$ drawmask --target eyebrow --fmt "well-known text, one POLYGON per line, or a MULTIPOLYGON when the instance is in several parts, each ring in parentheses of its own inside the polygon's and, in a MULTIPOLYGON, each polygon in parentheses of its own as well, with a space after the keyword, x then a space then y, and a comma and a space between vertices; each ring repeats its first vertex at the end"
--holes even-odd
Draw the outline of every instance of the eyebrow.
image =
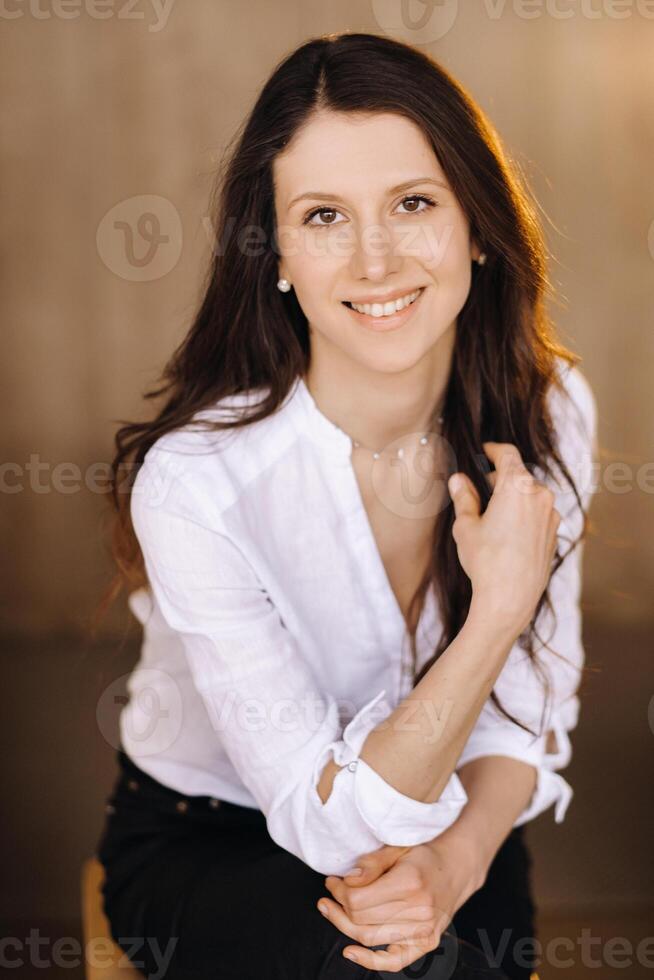
MULTIPOLYGON (((300 201, 307 199, 318 200, 328 200, 341 203, 345 203, 345 199, 337 195, 319 191, 307 191, 293 198, 288 205, 289 209, 300 201)), ((428 183, 437 185, 446 190, 450 190, 448 186, 440 180, 429 177, 418 177, 403 182, 388 189, 388 194, 392 194, 408 188, 418 184, 428 183)))

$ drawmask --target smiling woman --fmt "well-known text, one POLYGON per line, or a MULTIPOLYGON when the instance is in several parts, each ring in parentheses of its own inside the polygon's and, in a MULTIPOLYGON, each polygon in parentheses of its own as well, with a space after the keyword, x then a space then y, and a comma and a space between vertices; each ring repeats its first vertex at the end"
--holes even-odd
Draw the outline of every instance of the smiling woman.
POLYGON ((277 65, 252 109, 219 189, 215 229, 227 247, 212 259, 205 295, 190 331, 163 373, 165 403, 154 421, 124 425, 117 434, 112 487, 117 516, 114 546, 119 572, 107 602, 127 583, 130 607, 145 629, 142 656, 129 680, 130 700, 121 713, 120 771, 98 851, 105 868, 105 908, 115 939, 144 934, 161 948, 176 940, 166 978, 245 977, 368 978, 410 966, 423 977, 528 979, 536 966, 530 864, 521 826, 553 805, 561 822, 573 791, 556 770, 568 763, 583 659, 579 625, 580 559, 593 464, 596 411, 593 394, 545 314, 545 249, 534 211, 488 120, 461 86, 426 54, 388 38, 352 33, 309 40, 277 65), (255 257, 224 232, 234 223, 261 231, 266 245, 255 257))

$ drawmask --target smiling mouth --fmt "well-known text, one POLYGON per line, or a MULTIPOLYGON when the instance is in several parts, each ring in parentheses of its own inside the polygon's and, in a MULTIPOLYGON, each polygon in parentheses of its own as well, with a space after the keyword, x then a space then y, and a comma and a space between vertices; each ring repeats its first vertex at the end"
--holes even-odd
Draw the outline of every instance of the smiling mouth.
MULTIPOLYGON (((391 313, 387 314, 378 314, 376 315, 371 313, 363 314, 362 315, 370 316, 375 319, 383 320, 397 315, 413 305, 420 298, 425 287, 420 287, 417 292, 413 300, 400 310, 395 310, 391 313)), ((355 309, 350 301, 342 301, 343 304, 355 312, 363 313, 361 310, 355 310, 355 309)), ((364 304, 369 306, 380 305, 383 307, 384 304, 364 304)))

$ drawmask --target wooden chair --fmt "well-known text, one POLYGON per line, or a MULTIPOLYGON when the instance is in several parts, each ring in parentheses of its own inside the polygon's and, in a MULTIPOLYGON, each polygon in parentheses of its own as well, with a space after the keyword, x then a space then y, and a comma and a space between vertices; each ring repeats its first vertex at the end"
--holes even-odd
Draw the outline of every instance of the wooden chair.
POLYGON ((85 955, 85 980, 143 980, 143 974, 130 964, 126 955, 111 936, 110 927, 103 909, 101 888, 104 877, 104 867, 95 855, 83 861, 81 877, 81 898, 83 935, 85 955))

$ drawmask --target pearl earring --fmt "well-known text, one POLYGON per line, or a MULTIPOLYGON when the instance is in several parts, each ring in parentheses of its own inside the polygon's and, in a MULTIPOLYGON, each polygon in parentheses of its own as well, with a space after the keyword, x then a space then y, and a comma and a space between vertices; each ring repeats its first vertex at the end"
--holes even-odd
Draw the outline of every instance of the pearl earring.
POLYGON ((485 264, 487 258, 487 254, 484 252, 482 252, 476 261, 480 266, 485 264))
POLYGON ((283 292, 287 292, 291 289, 291 285, 289 281, 284 278, 279 278, 277 285, 278 289, 283 292))

